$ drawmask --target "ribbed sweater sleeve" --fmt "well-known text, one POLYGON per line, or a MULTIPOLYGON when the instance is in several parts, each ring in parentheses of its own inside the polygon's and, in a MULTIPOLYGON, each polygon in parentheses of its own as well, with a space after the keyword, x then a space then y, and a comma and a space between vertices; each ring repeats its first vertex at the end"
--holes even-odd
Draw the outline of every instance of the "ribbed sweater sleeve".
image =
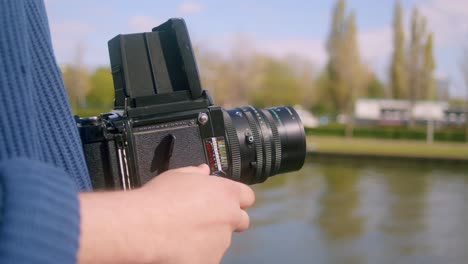
POLYGON ((0 262, 5 264, 14 263, 75 263, 78 246, 79 228, 79 207, 74 184, 64 171, 43 163, 27 159, 17 158, 0 162, 0 207, 2 211, 0 230, 0 262))
POLYGON ((0 263, 75 263, 79 238, 79 211, 77 192, 90 189, 90 183, 78 133, 70 110, 59 69, 54 58, 44 3, 40 0, 0 0, 0 263))
POLYGON ((0 147, 0 161, 17 157, 26 157, 62 168, 74 182, 77 190, 90 190, 90 183, 76 124, 71 113, 60 72, 53 53, 45 7, 42 0, 0 0, 0 147))

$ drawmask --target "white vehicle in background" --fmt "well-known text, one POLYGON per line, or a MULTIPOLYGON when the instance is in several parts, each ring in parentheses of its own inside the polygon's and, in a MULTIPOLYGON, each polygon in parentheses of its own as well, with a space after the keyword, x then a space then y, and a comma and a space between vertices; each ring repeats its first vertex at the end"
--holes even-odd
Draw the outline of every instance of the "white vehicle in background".
POLYGON ((310 112, 305 109, 301 106, 299 105, 295 105, 294 108, 298 114, 301 119, 302 123, 303 123, 304 127, 308 127, 311 128, 319 126, 319 120, 310 112))

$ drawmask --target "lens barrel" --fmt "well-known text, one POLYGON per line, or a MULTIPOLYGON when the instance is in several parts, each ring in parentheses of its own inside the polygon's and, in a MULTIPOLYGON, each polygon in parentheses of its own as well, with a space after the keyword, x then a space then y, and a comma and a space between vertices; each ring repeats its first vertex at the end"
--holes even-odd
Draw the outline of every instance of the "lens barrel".
POLYGON ((287 106, 283 106, 261 109, 251 106, 245 106, 224 111, 224 116, 226 131, 226 135, 231 155, 231 178, 247 184, 252 184, 264 182, 269 177, 278 174, 298 170, 303 166, 306 154, 306 143, 304 129, 300 118, 294 108, 287 106))

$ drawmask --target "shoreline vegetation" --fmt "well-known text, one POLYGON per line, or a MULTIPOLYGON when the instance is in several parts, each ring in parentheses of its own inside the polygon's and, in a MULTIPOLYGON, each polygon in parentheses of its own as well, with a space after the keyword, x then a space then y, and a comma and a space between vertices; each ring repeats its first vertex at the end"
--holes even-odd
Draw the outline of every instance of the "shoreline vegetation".
POLYGON ((349 138, 329 136, 307 135, 307 151, 309 155, 320 156, 333 156, 344 157, 367 158, 402 159, 408 159, 426 161, 443 161, 468 162, 468 143, 448 143, 437 142, 430 144, 421 141, 413 140, 398 140, 380 139, 358 138, 349 138))

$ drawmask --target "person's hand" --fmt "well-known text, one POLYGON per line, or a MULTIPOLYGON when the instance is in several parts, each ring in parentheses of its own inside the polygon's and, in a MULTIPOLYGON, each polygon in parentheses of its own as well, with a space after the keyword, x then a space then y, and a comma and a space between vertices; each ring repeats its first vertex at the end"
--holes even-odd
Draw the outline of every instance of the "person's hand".
POLYGON ((199 263, 207 264, 219 263, 230 243, 232 232, 246 230, 249 225, 249 217, 245 210, 254 203, 254 194, 250 187, 243 184, 219 177, 209 176, 209 169, 205 164, 198 167, 189 167, 168 171, 160 175, 139 189, 128 192, 93 193, 80 195, 82 218, 82 229, 78 259, 80 263, 199 263))

